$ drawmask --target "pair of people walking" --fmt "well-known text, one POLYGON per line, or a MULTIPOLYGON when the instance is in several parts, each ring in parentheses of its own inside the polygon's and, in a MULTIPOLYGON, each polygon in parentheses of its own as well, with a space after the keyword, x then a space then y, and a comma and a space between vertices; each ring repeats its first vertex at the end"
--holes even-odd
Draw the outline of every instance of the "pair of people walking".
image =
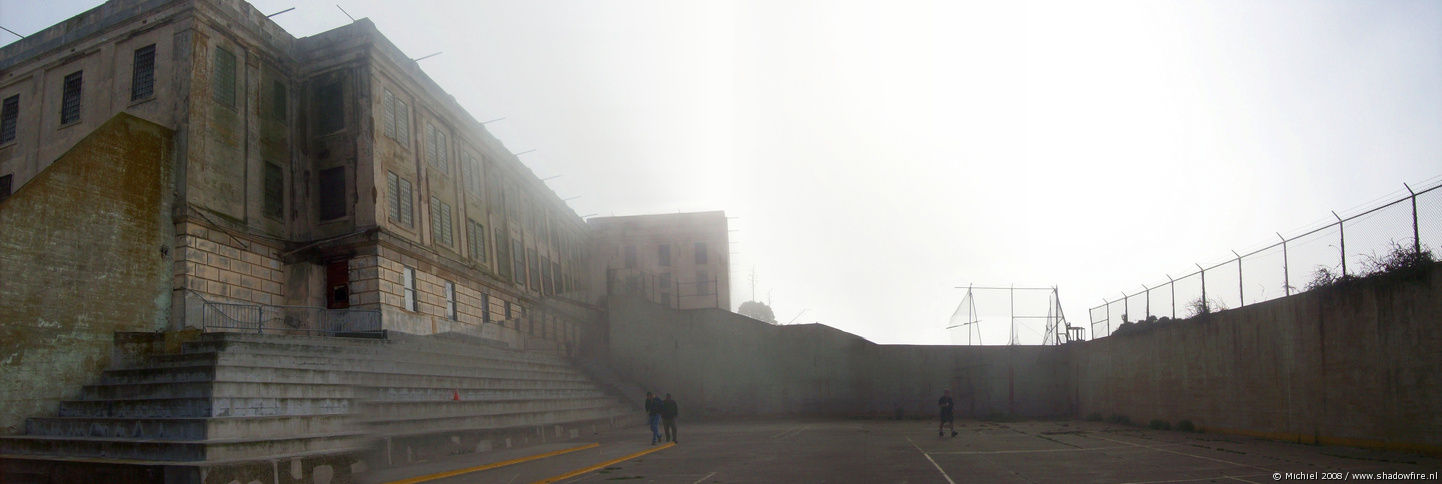
POLYGON ((679 406, 668 392, 664 400, 658 397, 651 392, 646 393, 645 407, 648 417, 648 422, 653 438, 651 444, 654 445, 662 441, 663 436, 657 424, 665 428, 664 441, 678 443, 678 436, 675 422, 679 412, 679 406))

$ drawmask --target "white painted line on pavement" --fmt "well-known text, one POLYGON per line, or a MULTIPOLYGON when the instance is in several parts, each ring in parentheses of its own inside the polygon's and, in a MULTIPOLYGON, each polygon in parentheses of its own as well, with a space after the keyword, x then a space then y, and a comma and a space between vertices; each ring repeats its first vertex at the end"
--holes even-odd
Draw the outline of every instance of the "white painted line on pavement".
POLYGON ((943 476, 949 484, 957 484, 949 476, 932 458, 928 453, 923 450, 908 436, 906 438, 909 443, 926 457, 926 458, 943 476))
POLYGON ((698 480, 693 483, 694 484, 699 484, 707 480, 712 477, 716 474, 716 472, 712 472, 698 480))

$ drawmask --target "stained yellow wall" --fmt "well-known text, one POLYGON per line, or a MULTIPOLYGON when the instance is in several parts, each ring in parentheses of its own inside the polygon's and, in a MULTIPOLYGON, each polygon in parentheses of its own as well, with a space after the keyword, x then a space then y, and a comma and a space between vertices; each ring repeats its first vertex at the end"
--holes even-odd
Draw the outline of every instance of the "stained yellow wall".
POLYGON ((77 393, 83 384, 91 383, 110 361, 115 331, 150 331, 164 329, 169 311, 173 236, 170 222, 172 131, 128 114, 119 114, 100 126, 0 205, 0 433, 11 434, 22 432, 25 417, 54 414, 59 401, 77 393))

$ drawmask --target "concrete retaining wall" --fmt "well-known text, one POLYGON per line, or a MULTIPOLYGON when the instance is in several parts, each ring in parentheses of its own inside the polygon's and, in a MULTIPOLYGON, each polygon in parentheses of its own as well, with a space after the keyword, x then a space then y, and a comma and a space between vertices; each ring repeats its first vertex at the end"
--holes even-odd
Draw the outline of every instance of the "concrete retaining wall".
POLYGON ((718 309, 673 310, 636 298, 614 298, 609 302, 611 363, 620 375, 652 391, 673 393, 689 416, 820 414, 837 415, 894 415, 898 408, 906 415, 935 415, 941 390, 950 388, 957 400, 959 415, 1011 414, 1037 417, 1071 413, 1070 367, 1063 354, 1046 347, 979 347, 880 345, 823 325, 776 326, 718 309))
POLYGON ((1378 277, 1139 331, 1096 340, 1078 346, 1073 353, 1078 378, 1079 412, 1124 415, 1136 422, 1189 420, 1207 430, 1246 434, 1291 441, 1442 451, 1442 328, 1442 264, 1423 271, 1378 277))

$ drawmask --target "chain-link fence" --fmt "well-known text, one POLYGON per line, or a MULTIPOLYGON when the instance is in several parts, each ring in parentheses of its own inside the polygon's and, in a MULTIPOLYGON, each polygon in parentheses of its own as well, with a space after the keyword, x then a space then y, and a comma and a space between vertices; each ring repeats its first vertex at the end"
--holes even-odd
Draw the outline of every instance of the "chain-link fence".
POLYGON ((1117 292, 1115 301, 1104 297, 1104 304, 1089 309, 1092 338, 1107 337, 1123 323, 1151 318, 1187 318, 1203 313, 1235 308, 1306 291, 1313 282, 1343 276, 1354 276, 1374 269, 1385 256, 1397 251, 1422 251, 1442 246, 1442 182, 1420 189, 1407 188, 1408 194, 1396 200, 1345 217, 1333 212, 1334 222, 1288 237, 1278 233, 1275 243, 1247 253, 1233 252, 1236 257, 1210 266, 1196 265, 1197 270, 1148 285, 1135 293, 1117 292))

